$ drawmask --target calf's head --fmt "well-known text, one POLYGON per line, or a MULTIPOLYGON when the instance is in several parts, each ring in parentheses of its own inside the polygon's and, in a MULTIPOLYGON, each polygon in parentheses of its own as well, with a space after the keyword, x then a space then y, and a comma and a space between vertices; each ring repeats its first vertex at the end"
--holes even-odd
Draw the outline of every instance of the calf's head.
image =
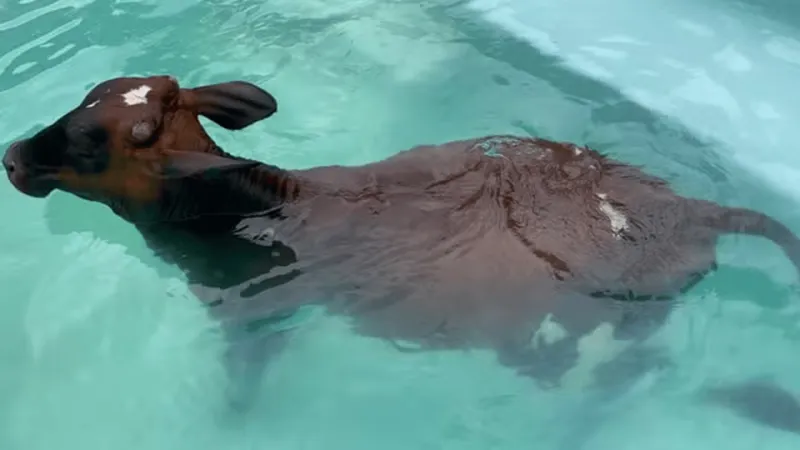
POLYGON ((20 193, 35 197, 45 197, 54 190, 59 189, 89 200, 105 203, 118 212, 141 210, 158 202, 168 181, 202 173, 239 168, 256 163, 223 156, 197 119, 200 114, 228 130, 237 130, 275 114, 277 107, 274 97, 255 85, 241 81, 236 81, 182 89, 176 80, 168 75, 136 78, 130 77, 110 79, 95 86, 79 105, 31 137, 12 143, 5 153, 2 164, 10 181, 20 193))

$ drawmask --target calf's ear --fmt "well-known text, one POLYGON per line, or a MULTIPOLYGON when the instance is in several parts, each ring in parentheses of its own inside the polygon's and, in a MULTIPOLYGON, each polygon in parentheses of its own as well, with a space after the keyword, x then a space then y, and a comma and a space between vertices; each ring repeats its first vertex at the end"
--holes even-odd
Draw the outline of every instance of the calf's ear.
POLYGON ((263 89, 251 83, 243 81, 233 81, 196 87, 188 90, 191 94, 192 102, 198 114, 203 115, 217 124, 229 130, 240 130, 256 122, 264 119, 274 114, 277 110, 277 101, 272 95, 263 89))

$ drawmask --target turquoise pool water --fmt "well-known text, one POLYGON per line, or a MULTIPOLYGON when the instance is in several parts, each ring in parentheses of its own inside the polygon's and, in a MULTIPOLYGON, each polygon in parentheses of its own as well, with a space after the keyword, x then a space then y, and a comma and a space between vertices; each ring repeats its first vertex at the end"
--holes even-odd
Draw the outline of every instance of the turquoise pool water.
MULTIPOLYGON (((215 139, 227 150, 287 167, 360 163, 385 157, 413 145, 491 133, 524 133, 586 143, 666 177, 683 193, 763 210, 800 231, 800 219, 790 183, 769 183, 754 165, 785 155, 790 138, 777 125, 757 148, 744 138, 723 140, 725 122, 691 109, 689 116, 642 101, 665 96, 664 84, 639 85, 638 97, 619 87, 620 77, 608 79, 584 72, 497 25, 499 17, 461 1, 293 0, 261 1, 174 0, 144 1, 0 1, 0 145, 27 134, 74 106, 92 83, 115 76, 170 72, 187 85, 244 78, 273 91, 281 105, 277 116, 236 134, 208 125, 215 139)), ((491 355, 479 353, 399 354, 389 345, 351 335, 343 323, 313 313, 307 316, 291 346, 266 376, 257 411, 241 422, 220 419, 223 373, 217 359, 221 341, 175 270, 149 256, 136 232, 102 208, 59 193, 43 201, 20 196, 7 182, 0 182, 0 298, 0 450, 287 449, 555 449, 571 431, 570 419, 579 399, 575 393, 543 392, 494 363, 491 355)), ((668 346, 678 365, 647 377, 609 411, 606 423, 587 440, 585 449, 795 449, 797 437, 752 424, 720 409, 699 405, 692 396, 703 383, 769 376, 786 389, 800 394, 800 359, 795 357, 800 330, 800 301, 792 268, 778 248, 760 239, 728 237, 719 246, 720 271, 693 290, 655 339, 668 346)), ((520 9, 516 20, 536 22, 536 16, 520 9)), ((547 21, 558 16, 549 8, 547 21)))

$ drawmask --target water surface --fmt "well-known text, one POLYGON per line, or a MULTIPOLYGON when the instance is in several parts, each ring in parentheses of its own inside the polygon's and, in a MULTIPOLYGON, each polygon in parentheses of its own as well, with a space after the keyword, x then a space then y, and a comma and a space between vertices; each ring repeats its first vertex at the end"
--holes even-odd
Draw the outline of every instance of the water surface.
MULTIPOLYGON (((171 73, 187 86, 242 78, 259 84, 279 98, 280 112, 272 118, 240 132, 227 132, 205 121, 217 142, 229 151, 290 168, 371 162, 412 146, 491 133, 533 134, 590 145, 670 179, 681 193, 764 210, 800 230, 800 216, 787 195, 729 156, 731 144, 627 95, 616 83, 576 70, 557 55, 517 38, 462 2, 343 0, 160 0, 156 1, 26 0, 0 4, 0 145, 32 132, 76 105, 91 85, 114 76, 171 73)), ((574 393, 541 392, 482 353, 398 354, 391 345, 351 335, 345 324, 314 313, 305 317, 295 339, 266 376, 256 412, 244 421, 220 419, 224 374, 218 363, 219 336, 185 287, 181 274, 150 256, 136 232, 105 209, 57 192, 45 201, 23 197, 4 181, 0 186, 4 220, 0 220, 0 290, 4 307, 0 322, 0 448, 25 450, 266 449, 554 449, 571 430, 570 418, 580 397, 574 393)), ((720 242, 720 272, 689 294, 656 340, 668 346, 678 365, 650 375, 608 413, 608 422, 587 441, 586 449, 711 449, 796 448, 797 437, 754 425, 726 412, 698 405, 693 395, 705 383, 767 376, 800 394, 796 353, 800 316, 793 269, 776 246, 760 239, 729 237, 720 242)), ((655 97, 658 85, 641 88, 655 97)))

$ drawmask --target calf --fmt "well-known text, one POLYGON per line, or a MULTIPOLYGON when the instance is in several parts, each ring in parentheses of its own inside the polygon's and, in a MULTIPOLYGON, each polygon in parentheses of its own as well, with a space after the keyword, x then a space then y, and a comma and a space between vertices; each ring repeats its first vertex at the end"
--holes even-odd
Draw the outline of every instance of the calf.
POLYGON ((268 323, 289 316, 302 306, 319 305, 331 314, 349 317, 356 333, 388 340, 404 350, 484 348, 496 352, 499 362, 550 387, 595 380, 624 381, 624 363, 652 353, 637 346, 664 321, 672 299, 715 269, 715 243, 722 233, 744 233, 768 237, 782 248, 796 267, 800 267, 800 242, 788 228, 762 213, 679 196, 662 180, 585 147, 529 137, 493 136, 415 147, 387 159, 355 167, 331 166, 291 171, 229 154, 215 144, 197 120, 201 115, 229 130, 241 129, 276 112, 276 99, 257 86, 239 81, 184 89, 170 76, 110 79, 94 87, 77 107, 31 137, 11 144, 2 160, 11 183, 23 194, 43 198, 56 188, 104 205, 136 227, 157 256, 183 270, 193 291, 224 330, 228 343, 225 362, 235 386, 252 388, 273 355, 282 348, 290 332, 270 332, 268 323), (604 344, 609 354, 584 355, 581 349, 591 341, 604 344))

